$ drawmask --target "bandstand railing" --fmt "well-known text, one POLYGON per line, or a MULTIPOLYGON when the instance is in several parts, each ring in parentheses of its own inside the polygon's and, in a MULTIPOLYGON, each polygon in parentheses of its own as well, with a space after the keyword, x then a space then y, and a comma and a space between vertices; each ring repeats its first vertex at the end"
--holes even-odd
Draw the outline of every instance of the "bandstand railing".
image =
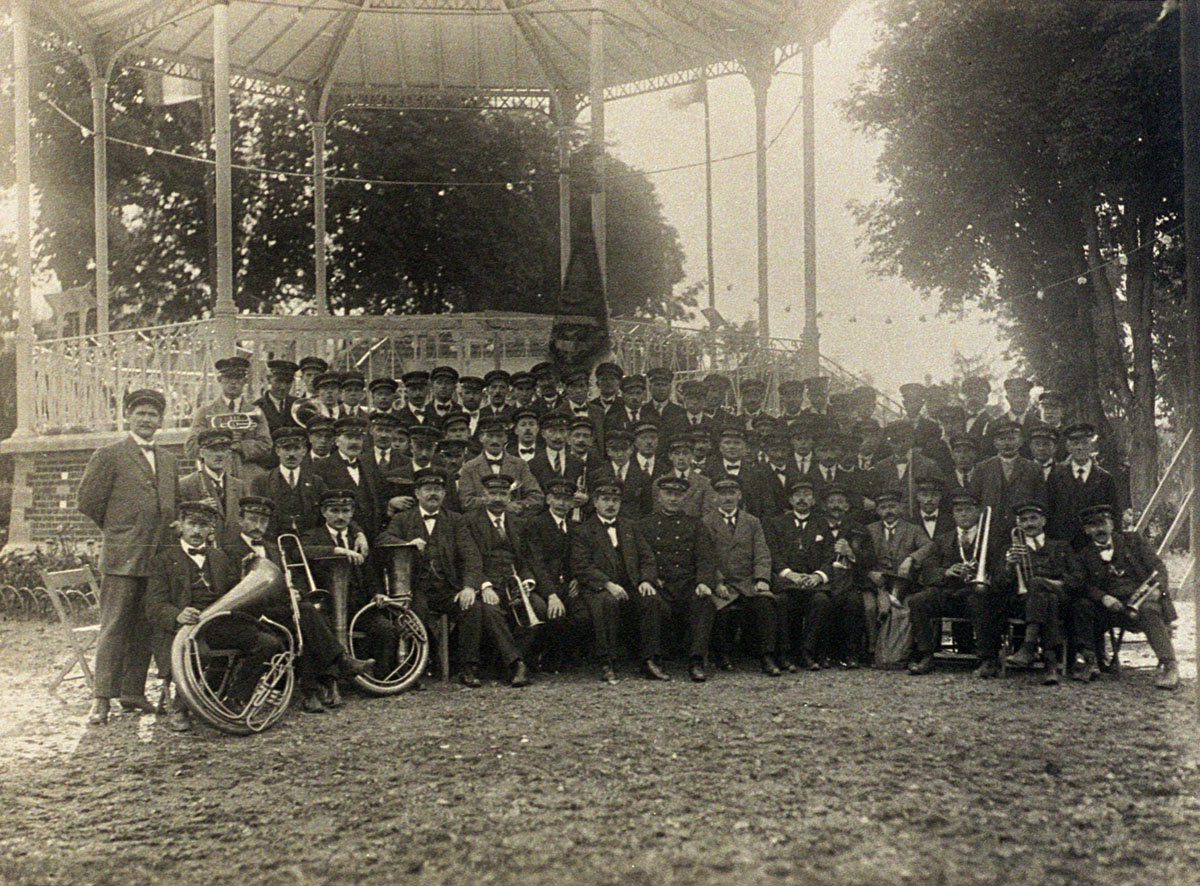
MULTIPOLYGON (((236 351, 251 360, 250 390, 257 393, 265 386, 267 361, 319 355, 341 372, 356 368, 368 377, 398 376, 409 369, 451 364, 464 374, 482 375, 493 368, 516 370, 545 358, 553 317, 543 315, 489 312, 474 314, 366 316, 318 316, 242 315, 235 318, 236 351)), ((164 391, 168 404, 166 427, 185 427, 195 406, 217 396, 214 361, 221 357, 219 320, 209 319, 177 324, 124 330, 104 334, 38 340, 33 347, 34 433, 45 435, 119 430, 121 397, 127 391, 144 386, 164 391)), ((610 326, 612 355, 628 372, 644 372, 655 365, 671 368, 680 379, 715 372, 730 375, 737 392, 743 379, 754 377, 766 380, 773 401, 779 380, 801 377, 806 360, 800 340, 772 339, 768 349, 727 341, 707 330, 673 327, 664 323, 614 320, 610 326)), ((820 358, 821 372, 832 377, 834 390, 860 384, 861 380, 828 358, 820 358)), ((898 404, 881 397, 883 411, 892 413, 898 404)))

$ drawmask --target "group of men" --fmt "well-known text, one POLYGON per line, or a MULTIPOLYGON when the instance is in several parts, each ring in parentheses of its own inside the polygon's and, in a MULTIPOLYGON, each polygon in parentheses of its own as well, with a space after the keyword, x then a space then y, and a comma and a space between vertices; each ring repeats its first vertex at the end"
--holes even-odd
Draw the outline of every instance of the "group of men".
MULTIPOLYGON (((972 629, 954 640, 978 654, 980 678, 998 674, 1010 615, 1025 621, 1023 640, 1005 663, 1020 668, 1043 662, 1046 683, 1060 681, 1060 649, 1071 649, 1070 675, 1086 682, 1098 674, 1097 638, 1111 625, 1145 632, 1159 659, 1158 686, 1177 686, 1165 568, 1143 538, 1119 529, 1129 501, 1122 482, 1096 460, 1097 429, 1083 421, 1068 422, 1065 398, 1016 378, 1004 382, 1004 407, 992 407, 986 379, 968 378, 954 394, 912 383, 901 386, 904 416, 881 426, 872 388, 833 393, 825 376, 778 384, 778 411, 767 411, 767 383, 718 375, 677 381, 667 368, 627 375, 615 362, 567 372, 546 361, 525 372, 462 376, 450 366, 407 372, 398 380, 334 372, 319 358, 268 362, 269 386, 256 400, 246 391, 250 362, 233 356, 215 364, 222 394, 196 410, 184 453, 187 469, 154 440, 165 407, 161 393, 135 390, 124 398, 129 437, 94 453, 78 493, 79 508, 104 530, 100 632, 92 722, 106 722, 112 699, 141 710, 149 655, 234 584, 258 556, 278 559, 275 538, 293 533, 314 562, 340 556, 352 565, 352 608, 386 593, 384 549, 397 543, 414 547, 411 606, 423 620, 447 615, 453 622, 459 680, 475 687, 492 660, 513 686, 588 656, 605 682, 614 682, 622 648, 631 651, 649 679, 670 680, 666 660, 681 659, 692 681, 706 681, 711 666, 728 670, 737 651, 751 650, 767 676, 884 659, 880 628, 902 611, 911 621, 911 640, 891 656, 917 675, 932 670, 942 617, 957 616, 972 629)), ((387 672, 396 651, 388 621, 365 625, 370 658, 355 659, 338 645, 326 615, 304 610, 303 707, 314 712, 339 703, 338 680, 359 672, 387 672)), ((252 658, 271 654, 265 637, 223 638, 252 658)))

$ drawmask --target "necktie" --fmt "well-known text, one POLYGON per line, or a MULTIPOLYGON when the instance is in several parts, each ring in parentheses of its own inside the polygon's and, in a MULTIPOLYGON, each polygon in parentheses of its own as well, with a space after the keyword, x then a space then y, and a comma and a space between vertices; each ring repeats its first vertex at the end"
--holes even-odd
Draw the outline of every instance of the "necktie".
POLYGON ((337 536, 338 546, 346 549, 350 548, 347 537, 345 532, 339 532, 337 536))
POLYGON ((561 456, 557 451, 553 451, 550 456, 551 466, 554 473, 561 474, 560 460, 561 456))
POLYGON ((894 534, 894 528, 885 525, 884 529, 885 537, 885 544, 890 544, 893 538, 894 534))
POLYGON ((493 523, 501 539, 507 539, 507 537, 504 525, 503 517, 497 517, 493 519, 493 523))
POLYGON ((560 531, 563 535, 567 535, 569 530, 565 519, 560 519, 556 518, 556 523, 560 531))
POLYGON ((1085 467, 1076 467, 1076 478, 1078 482, 1083 483, 1085 479, 1085 467))
POLYGON ((286 481, 291 489, 295 490, 298 480, 297 474, 296 470, 289 470, 285 469, 283 473, 286 481))

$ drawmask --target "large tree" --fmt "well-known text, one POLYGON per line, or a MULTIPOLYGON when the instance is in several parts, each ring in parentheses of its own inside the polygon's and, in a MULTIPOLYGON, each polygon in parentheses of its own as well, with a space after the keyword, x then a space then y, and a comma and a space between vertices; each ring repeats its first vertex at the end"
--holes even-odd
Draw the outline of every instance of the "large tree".
POLYGON ((1160 269, 1181 218, 1181 185, 1177 14, 1159 20, 1159 3, 1085 3, 1048 0, 884 0, 878 6, 882 38, 846 108, 849 117, 884 143, 877 171, 890 190, 887 197, 859 210, 875 261, 951 308, 969 299, 993 310, 1008 329, 1016 356, 1045 384, 1066 389, 1079 405, 1080 416, 1099 422, 1116 454, 1131 452, 1134 501, 1144 501, 1157 475, 1156 405, 1159 401, 1156 322, 1178 314, 1177 281, 1160 269))
MULTIPOLYGON (((336 115, 328 130, 330 305, 338 311, 411 312, 499 310, 552 311, 559 281, 557 153, 553 129, 545 115, 482 110, 464 106, 442 111, 348 111, 336 115), (383 180, 371 185, 340 178, 383 180)), ((114 326, 178 321, 204 315, 212 306, 212 167, 166 153, 210 157, 210 116, 202 100, 164 107, 151 103, 139 72, 122 70, 110 85, 109 212, 114 326), (150 152, 122 141, 164 149, 150 152)), ((234 163, 251 169, 234 169, 235 302, 244 311, 297 310, 311 300, 313 288, 310 126, 295 102, 239 93, 234 101, 234 163), (302 174, 264 174, 263 169, 302 174)), ((66 118, 90 125, 89 87, 81 64, 55 47, 45 45, 35 57, 33 117, 39 260, 67 288, 94 279, 91 136, 66 118)), ((609 300, 613 315, 678 316, 687 304, 673 294, 683 277, 681 245, 646 177, 609 157, 609 300)), ((4 175, 11 182, 11 154, 4 175)))

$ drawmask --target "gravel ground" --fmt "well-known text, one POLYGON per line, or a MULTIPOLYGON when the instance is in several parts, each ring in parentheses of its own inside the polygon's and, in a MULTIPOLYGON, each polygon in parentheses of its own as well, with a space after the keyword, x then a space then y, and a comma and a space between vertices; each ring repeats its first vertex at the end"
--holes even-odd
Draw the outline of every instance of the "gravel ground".
MULTIPOLYGON (((77 681, 57 697, 46 694, 48 663, 59 658, 58 633, 42 623, 0 622, 0 881, 19 883, 499 883, 1084 884, 1192 884, 1200 881, 1200 751, 1197 744, 1194 641, 1189 603, 1176 640, 1186 658, 1184 688, 1173 694, 1154 690, 1151 671, 1128 669, 1122 681, 1044 688, 1020 676, 977 682, 961 666, 921 678, 872 671, 828 672, 769 679, 749 670, 717 675, 706 685, 649 683, 626 673, 618 687, 601 686, 589 673, 541 679, 523 691, 492 684, 474 691, 440 683, 396 699, 353 698, 341 711, 317 717, 294 712, 267 734, 239 739, 204 729, 178 737, 150 717, 120 716, 102 730, 83 727, 88 702, 77 681)), ((1145 660, 1145 647, 1134 646, 1122 656, 1128 664, 1145 660)))

